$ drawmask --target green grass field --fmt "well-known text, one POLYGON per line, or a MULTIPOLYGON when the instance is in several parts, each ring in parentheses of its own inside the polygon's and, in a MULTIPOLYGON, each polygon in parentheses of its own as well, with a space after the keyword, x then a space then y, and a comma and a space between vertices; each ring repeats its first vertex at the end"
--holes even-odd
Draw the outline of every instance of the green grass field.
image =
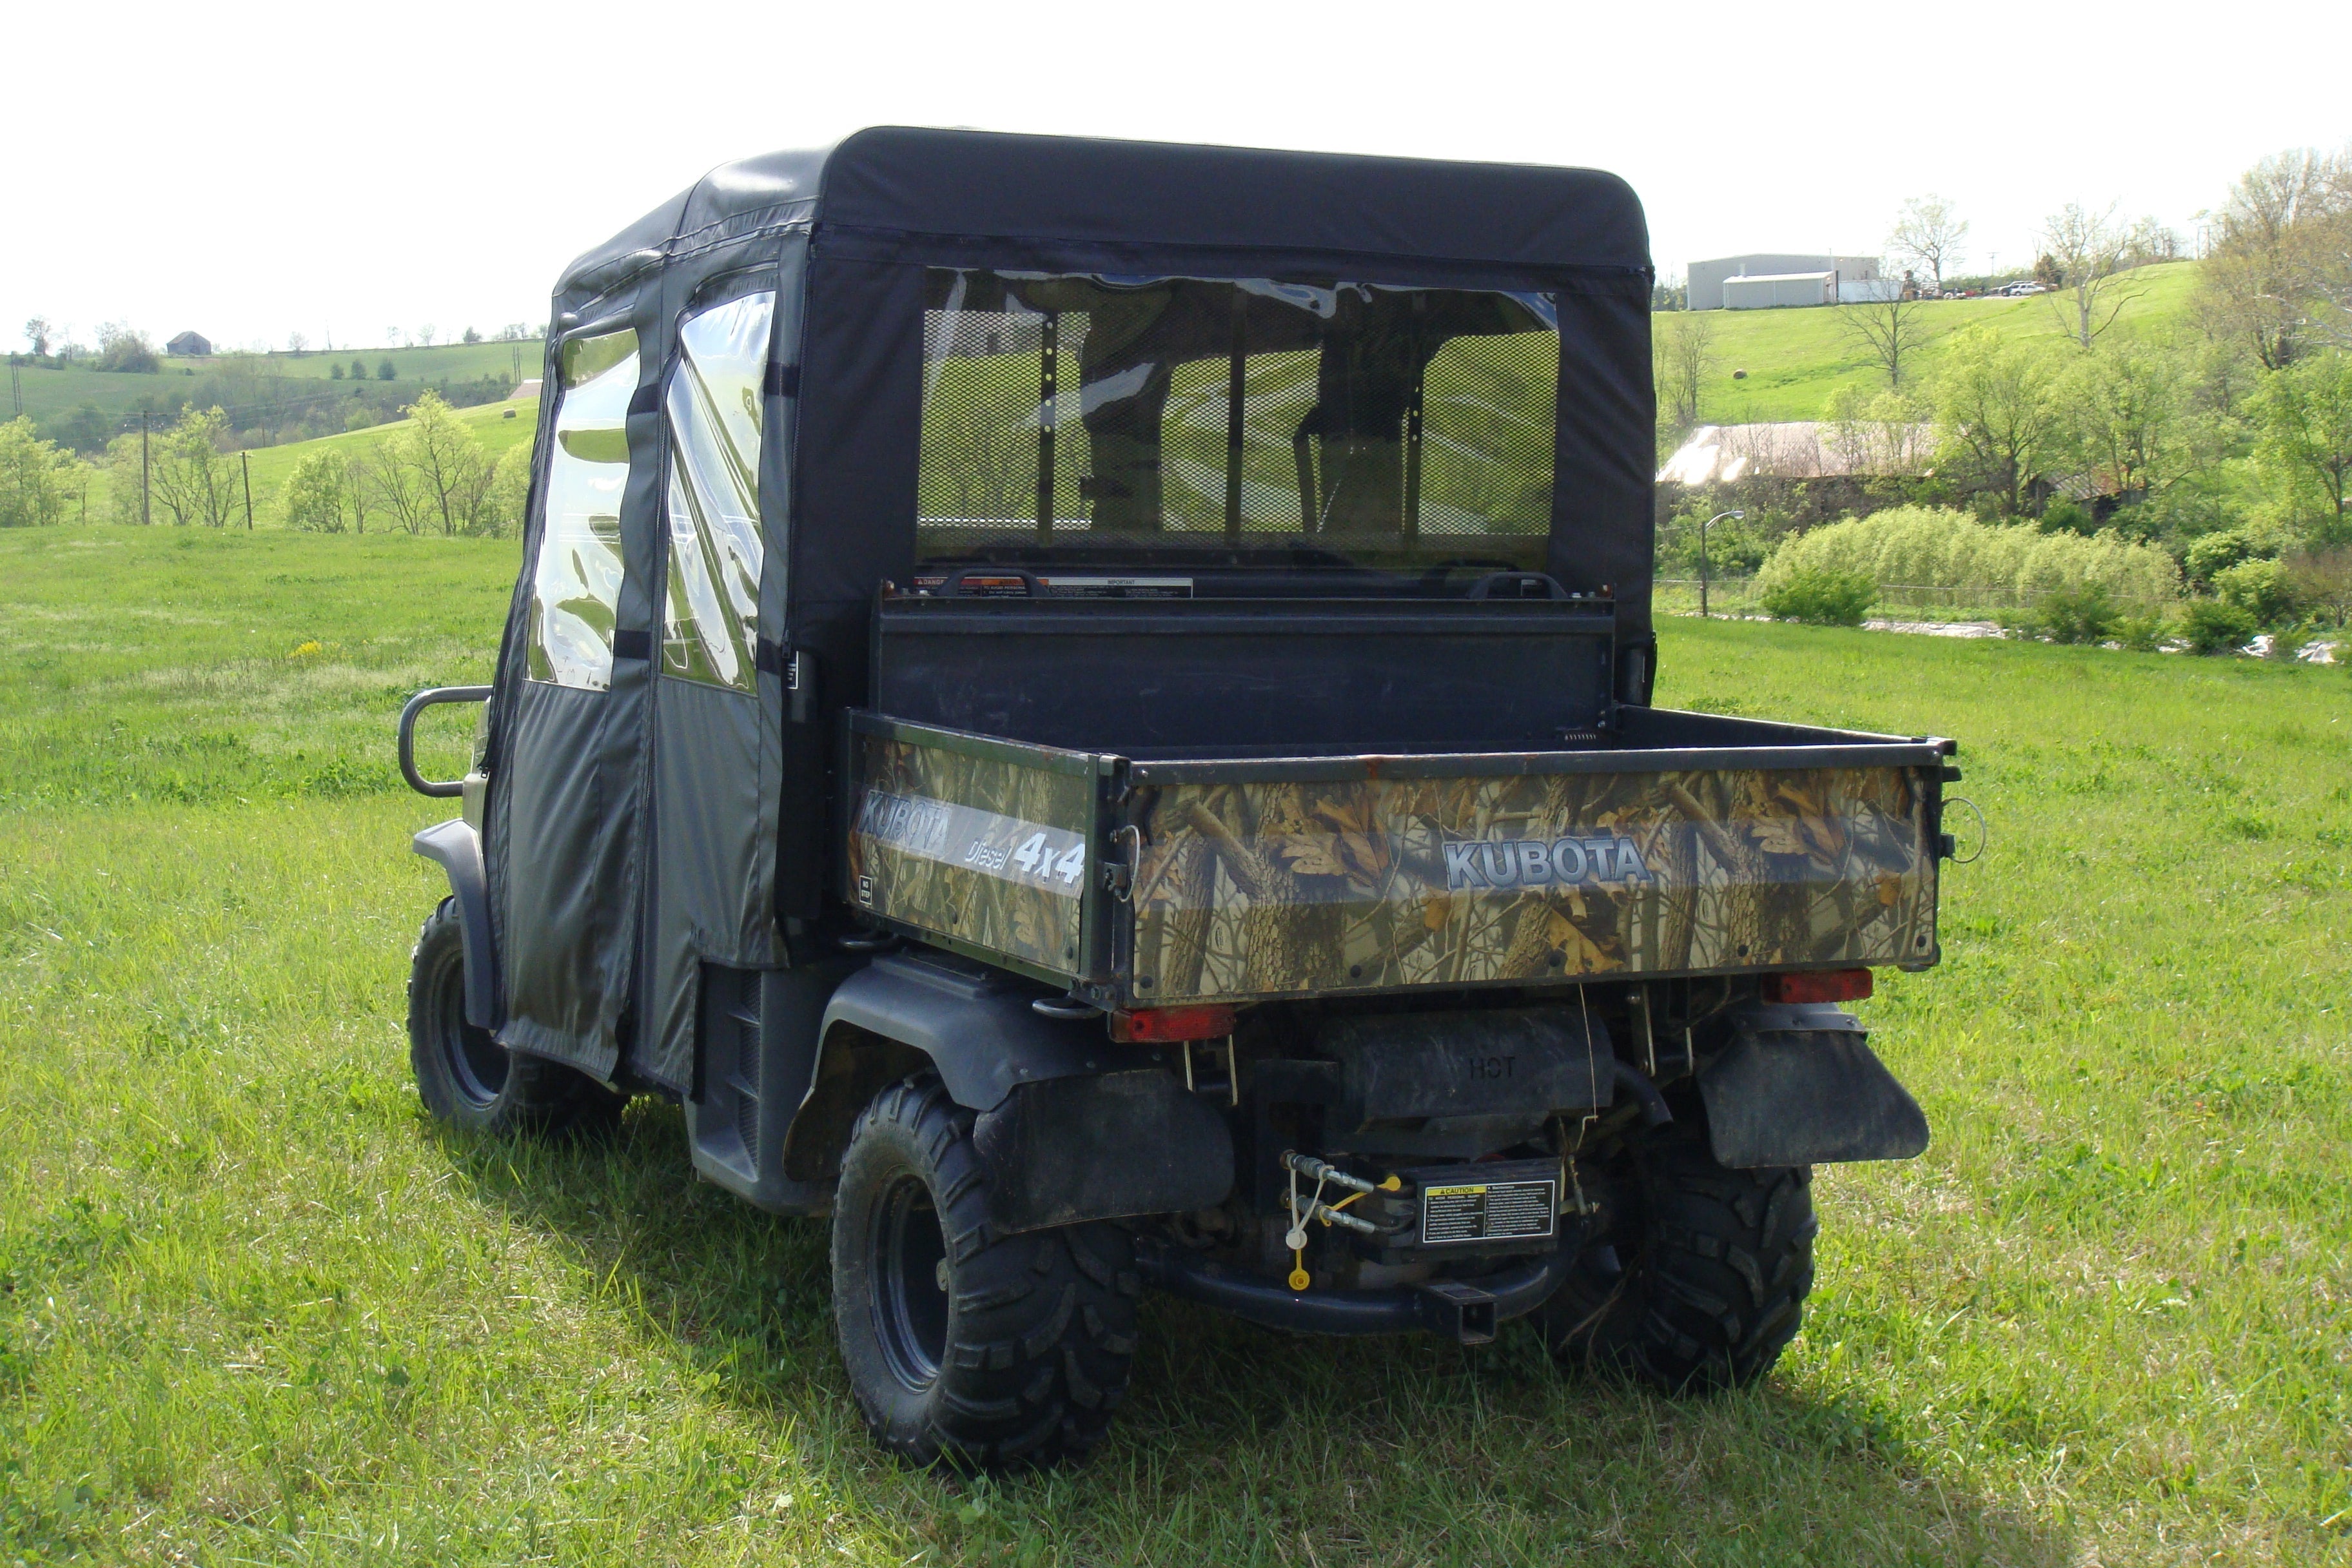
MULTIPOLYGON (((1836 309, 1780 309, 1711 312, 1717 363, 1699 400, 1702 421, 1716 424, 1816 419, 1834 391, 1850 384, 1874 391, 1884 387, 1883 371, 1842 331, 1836 309)), ((2060 309, 2071 310, 2071 295, 1927 302, 1920 313, 1928 340, 1917 364, 1921 379, 1931 374, 1945 338, 1969 326, 1987 324, 2006 335, 2058 341, 2068 329, 2061 322, 2060 309)), ((2127 335, 2161 335, 2182 325, 2195 292, 2196 264, 2183 261, 2136 269, 2117 286, 2132 293, 2111 330, 2127 335)), ((1656 321, 1663 329, 1673 318, 1663 315, 1656 321)))
MULTIPOLYGON (((406 1073, 402 990, 409 945, 440 884, 405 838, 443 813, 394 781, 391 721, 413 688, 486 677, 517 553, 514 542, 58 528, 0 538, 0 1562, 385 1563, 653 1563, 1477 1564, 2352 1563, 2352 1070, 2345 975, 2352 965, 2352 682, 2340 670, 1678 619, 1664 628, 1663 699, 1687 706, 1956 736, 1992 843, 1946 879, 1941 969, 1882 978, 1874 1041, 1929 1110, 1937 1142, 1918 1163, 1824 1172, 1822 1279, 1804 1332, 1765 1387, 1690 1405, 1553 1373, 1522 1325, 1490 1348, 1291 1339, 1153 1300, 1134 1392, 1108 1447, 1084 1470, 1027 1484, 971 1487, 892 1469, 866 1448, 831 1348, 822 1223, 772 1220, 691 1179, 676 1110, 642 1102, 617 1147, 551 1152, 445 1138, 422 1120, 406 1073)), ((449 716, 430 767, 454 766, 464 715, 449 716)))

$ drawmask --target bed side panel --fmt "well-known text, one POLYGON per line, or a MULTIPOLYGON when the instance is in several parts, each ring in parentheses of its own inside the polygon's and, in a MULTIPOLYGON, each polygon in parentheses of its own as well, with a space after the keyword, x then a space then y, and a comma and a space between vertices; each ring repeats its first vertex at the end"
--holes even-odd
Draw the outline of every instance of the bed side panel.
POLYGON ((1077 974, 1097 795, 1090 758, 1085 772, 1026 764, 999 742, 979 755, 907 738, 853 731, 845 886, 856 907, 883 920, 1062 975, 1077 974))

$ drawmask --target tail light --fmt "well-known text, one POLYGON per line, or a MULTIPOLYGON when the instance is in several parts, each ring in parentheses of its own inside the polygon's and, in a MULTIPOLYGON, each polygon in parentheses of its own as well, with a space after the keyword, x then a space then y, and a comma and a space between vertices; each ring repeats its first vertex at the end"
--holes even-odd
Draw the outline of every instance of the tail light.
POLYGON ((1236 1011, 1229 1006, 1206 1005, 1112 1012, 1108 1027, 1112 1039, 1124 1043, 1159 1043, 1218 1038, 1234 1033, 1236 1011))
POLYGON ((1873 975, 1867 968, 1767 974, 1762 981, 1763 1000, 1778 1004, 1811 1004, 1864 1000, 1873 995, 1873 975))

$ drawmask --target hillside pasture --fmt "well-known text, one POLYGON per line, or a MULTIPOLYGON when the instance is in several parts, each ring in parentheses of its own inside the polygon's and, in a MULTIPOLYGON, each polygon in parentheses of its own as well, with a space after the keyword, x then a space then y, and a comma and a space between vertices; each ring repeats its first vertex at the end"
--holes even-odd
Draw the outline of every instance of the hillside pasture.
MULTIPOLYGON (((215 374, 233 374, 274 388, 257 395, 272 399, 301 399, 348 392, 353 383, 331 379, 331 370, 341 366, 348 379, 353 362, 363 363, 369 386, 386 385, 410 398, 427 386, 511 375, 520 348, 520 380, 538 376, 543 354, 540 342, 447 344, 430 348, 353 349, 289 353, 163 357, 156 374, 104 373, 77 363, 63 369, 26 364, 16 371, 23 413, 43 425, 89 402, 110 418, 119 419, 146 406, 174 412, 215 374), (391 382, 378 384, 377 369, 388 358, 396 372, 391 382)), ((13 416, 13 404, 0 416, 13 416)))
MULTIPOLYGON (((1474 1564, 2352 1563, 2352 1079, 2344 976, 2352 966, 2352 683, 2338 670, 1674 618, 1662 628, 1660 700, 1685 707, 1961 738, 1965 784, 1993 829, 1980 858, 1945 871, 1940 969, 1883 977, 1864 1015, 1937 1129, 1921 1161, 1821 1172, 1821 1281, 1803 1334, 1765 1385, 1689 1404, 1552 1370, 1523 1325, 1489 1348, 1288 1338, 1153 1300, 1133 1392, 1107 1449, 1076 1473, 997 1485, 901 1472, 866 1447, 831 1346, 824 1222, 772 1219, 691 1178, 676 1108, 640 1101, 614 1145, 552 1150, 453 1139, 425 1121, 406 1075, 403 988, 413 933, 443 889, 406 838, 446 809, 405 793, 392 770, 392 718, 418 686, 486 679, 518 554, 515 542, 75 527, 0 540, 0 1561, 411 1563, 1474 1564)), ((467 715, 441 712, 425 766, 457 767, 467 715)))
MULTIPOLYGON (((1723 425, 1817 419, 1832 394, 1847 384, 1869 391, 1885 389, 1884 372, 1842 327, 1841 307, 1705 311, 1713 327, 1714 367, 1701 391, 1701 423, 1723 425)), ((2072 295, 2049 294, 2020 298, 1923 301, 1918 311, 1925 340, 1916 368, 1921 381, 1932 374, 1945 339, 1969 327, 1985 325, 2005 336, 2059 343, 2069 329, 2072 295)), ((2111 331, 2126 336, 2166 334, 2183 326, 2195 290, 2196 263, 2178 262, 2134 269, 2115 285, 2126 298, 2111 331)), ((1662 330, 1675 319, 1667 313, 1653 320, 1662 330)))

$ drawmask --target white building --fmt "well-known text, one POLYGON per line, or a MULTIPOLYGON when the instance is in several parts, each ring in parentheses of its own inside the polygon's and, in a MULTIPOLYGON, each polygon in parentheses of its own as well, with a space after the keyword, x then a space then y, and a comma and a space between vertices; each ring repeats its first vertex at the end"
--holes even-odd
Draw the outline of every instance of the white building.
POLYGON ((1721 285, 1722 308, 1730 310, 1823 305, 1839 301, 1839 274, 1830 270, 1814 271, 1738 276, 1726 279, 1721 285))
POLYGON ((1687 269, 1687 307, 1693 310, 1726 308, 1726 281, 1735 279, 1829 273, 1835 279, 1825 299, 1803 302, 1822 304, 1837 300, 1841 285, 1878 280, 1882 264, 1877 258, 1761 253, 1693 262, 1687 269))

